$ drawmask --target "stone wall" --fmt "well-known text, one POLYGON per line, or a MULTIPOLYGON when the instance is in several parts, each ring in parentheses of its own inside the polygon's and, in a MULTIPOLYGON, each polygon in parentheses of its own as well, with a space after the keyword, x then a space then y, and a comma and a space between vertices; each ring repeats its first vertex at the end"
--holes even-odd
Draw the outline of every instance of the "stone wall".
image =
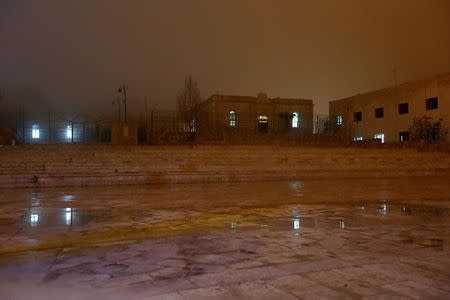
POLYGON ((273 180, 295 180, 322 178, 404 176, 426 175, 450 175, 450 157, 449 153, 418 152, 413 149, 381 149, 338 147, 288 146, 233 146, 229 145, 193 146, 113 146, 91 145, 22 145, 0 147, 0 188, 25 187, 40 187, 98 185, 203 182, 273 180))

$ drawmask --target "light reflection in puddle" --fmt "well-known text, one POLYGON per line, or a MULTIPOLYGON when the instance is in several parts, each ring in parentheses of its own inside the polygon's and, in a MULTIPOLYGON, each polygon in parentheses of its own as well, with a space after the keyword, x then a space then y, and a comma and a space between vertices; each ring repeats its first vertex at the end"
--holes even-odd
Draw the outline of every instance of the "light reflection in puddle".
POLYGON ((32 227, 36 227, 38 225, 39 219, 39 214, 35 213, 31 213, 30 216, 30 226, 32 227))
POLYGON ((378 208, 379 213, 383 215, 387 215, 388 211, 388 205, 385 203, 383 203, 379 205, 378 208))
POLYGON ((341 229, 345 229, 345 221, 343 220, 339 220, 339 228, 341 229))
POLYGON ((75 200, 75 196, 70 194, 64 194, 61 198, 62 201, 67 202, 73 201, 75 200))
POLYGON ((365 205, 361 204, 359 204, 355 206, 357 207, 356 208, 357 210, 362 212, 366 210, 366 209, 365 205))
POLYGON ((305 195, 300 191, 302 190, 304 186, 304 182, 300 181, 291 181, 293 182, 289 182, 289 186, 291 189, 291 190, 295 192, 295 195, 301 197, 305 195))
POLYGON ((32 208, 24 215, 23 219, 28 228, 34 230, 46 230, 46 228, 55 228, 68 229, 73 227, 71 226, 83 226, 89 223, 101 223, 109 221, 113 218, 108 211, 96 210, 82 210, 69 207, 58 209, 46 209, 42 207, 38 208, 32 208))
POLYGON ((293 220, 293 226, 294 230, 299 230, 301 226, 301 221, 299 217, 295 218, 293 220))
POLYGON ((236 233, 237 231, 237 222, 233 221, 231 223, 231 231, 232 233, 236 233))

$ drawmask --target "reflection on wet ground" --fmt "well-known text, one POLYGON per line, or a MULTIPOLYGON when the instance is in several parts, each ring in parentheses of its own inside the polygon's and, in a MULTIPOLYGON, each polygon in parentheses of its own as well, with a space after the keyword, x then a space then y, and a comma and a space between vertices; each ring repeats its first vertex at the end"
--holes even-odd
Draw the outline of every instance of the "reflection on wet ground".
MULTIPOLYGON (((343 298, 379 297, 446 298, 450 292, 450 198, 449 176, 416 178, 234 183, 187 185, 137 186, 28 190, 8 190, 0 195, 0 285, 7 295, 20 299, 28 297, 21 287, 31 285, 34 297, 38 297, 40 287, 51 288, 56 298, 61 297, 59 288, 85 287, 90 296, 109 298, 113 296, 133 298, 159 296, 174 299, 196 299, 200 297, 233 298, 318 298, 322 297, 343 298)), ((88 294, 79 294, 84 299, 88 294)))

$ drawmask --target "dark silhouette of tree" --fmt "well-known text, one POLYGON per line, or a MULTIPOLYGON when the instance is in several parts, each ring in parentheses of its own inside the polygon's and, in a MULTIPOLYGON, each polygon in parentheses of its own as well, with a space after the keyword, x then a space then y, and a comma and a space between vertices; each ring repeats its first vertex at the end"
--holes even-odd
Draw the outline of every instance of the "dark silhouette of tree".
POLYGON ((191 74, 185 78, 184 85, 178 92, 177 97, 177 111, 180 119, 185 122, 188 122, 191 131, 195 131, 195 126, 198 116, 198 105, 201 101, 200 88, 199 90, 198 83, 192 78, 191 74))
POLYGON ((442 119, 435 121, 429 116, 418 117, 414 118, 411 124, 408 129, 410 133, 411 140, 416 141, 425 141, 430 142, 445 141, 447 137, 447 129, 443 125, 442 119))

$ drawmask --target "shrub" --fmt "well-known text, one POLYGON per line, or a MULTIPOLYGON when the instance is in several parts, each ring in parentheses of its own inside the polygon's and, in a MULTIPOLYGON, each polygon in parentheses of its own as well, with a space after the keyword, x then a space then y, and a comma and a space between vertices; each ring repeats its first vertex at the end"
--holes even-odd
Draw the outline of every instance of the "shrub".
POLYGON ((448 130, 444 127, 442 119, 435 121, 429 116, 423 116, 414 118, 409 128, 410 136, 411 140, 416 141, 421 141, 434 142, 445 141, 447 137, 448 130))

